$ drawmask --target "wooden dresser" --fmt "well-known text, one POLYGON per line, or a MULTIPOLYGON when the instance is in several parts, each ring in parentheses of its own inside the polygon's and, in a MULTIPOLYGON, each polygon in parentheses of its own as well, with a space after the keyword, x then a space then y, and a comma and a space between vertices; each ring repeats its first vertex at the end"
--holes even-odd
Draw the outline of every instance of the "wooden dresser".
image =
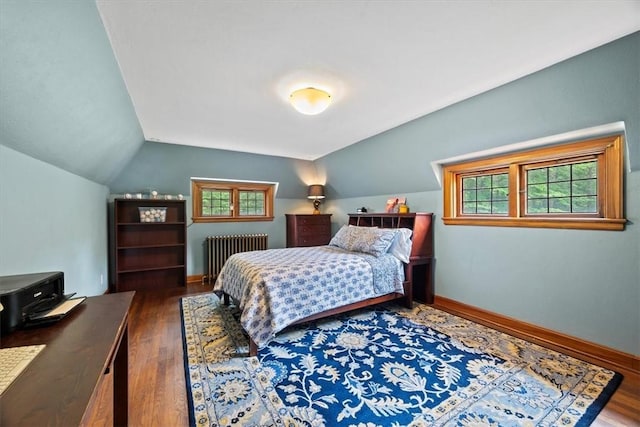
POLYGON ((286 214, 286 247, 302 247, 327 245, 331 239, 331 214, 286 214))

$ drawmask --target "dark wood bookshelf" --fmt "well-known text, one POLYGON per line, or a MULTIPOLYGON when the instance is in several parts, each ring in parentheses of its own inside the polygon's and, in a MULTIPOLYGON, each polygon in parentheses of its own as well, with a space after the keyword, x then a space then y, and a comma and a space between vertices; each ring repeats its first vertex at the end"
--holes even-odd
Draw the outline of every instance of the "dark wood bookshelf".
POLYGON ((186 285, 186 219, 185 200, 132 199, 115 199, 111 210, 110 292, 167 288, 186 285), (139 207, 166 208, 165 222, 141 222, 139 207))

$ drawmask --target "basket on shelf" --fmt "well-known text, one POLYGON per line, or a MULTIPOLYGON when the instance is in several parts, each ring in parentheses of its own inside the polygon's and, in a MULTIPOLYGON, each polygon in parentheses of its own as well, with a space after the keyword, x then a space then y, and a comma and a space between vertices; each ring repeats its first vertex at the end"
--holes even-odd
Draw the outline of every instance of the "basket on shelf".
POLYGON ((166 222, 166 213, 167 207, 139 207, 140 222, 166 222))

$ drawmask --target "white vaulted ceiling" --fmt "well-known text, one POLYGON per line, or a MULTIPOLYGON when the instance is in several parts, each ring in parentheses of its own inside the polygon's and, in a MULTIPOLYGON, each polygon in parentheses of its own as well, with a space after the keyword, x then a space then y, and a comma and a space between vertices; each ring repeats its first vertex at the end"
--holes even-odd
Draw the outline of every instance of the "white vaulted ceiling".
POLYGON ((146 140, 273 155, 312 160, 429 113, 534 72, 640 29, 640 2, 636 0, 548 1, 225 1, 170 0, 136 1, 97 0, 97 4, 146 140), (289 91, 302 84, 317 85, 332 92, 333 104, 320 116, 299 115, 288 103, 289 91))

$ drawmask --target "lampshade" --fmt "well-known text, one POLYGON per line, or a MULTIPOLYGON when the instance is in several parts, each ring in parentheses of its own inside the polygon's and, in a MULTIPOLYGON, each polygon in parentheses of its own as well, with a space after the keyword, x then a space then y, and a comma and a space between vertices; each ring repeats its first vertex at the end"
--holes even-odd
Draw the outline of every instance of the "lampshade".
POLYGON ((324 191, 324 186, 322 185, 310 185, 308 188, 308 196, 306 196, 310 199, 321 199, 325 198, 324 191))
POLYGON ((315 115, 321 113, 329 106, 331 99, 331 95, 325 91, 311 87, 306 87, 308 88, 298 89, 290 94, 290 101, 293 107, 299 112, 306 115, 315 115))

